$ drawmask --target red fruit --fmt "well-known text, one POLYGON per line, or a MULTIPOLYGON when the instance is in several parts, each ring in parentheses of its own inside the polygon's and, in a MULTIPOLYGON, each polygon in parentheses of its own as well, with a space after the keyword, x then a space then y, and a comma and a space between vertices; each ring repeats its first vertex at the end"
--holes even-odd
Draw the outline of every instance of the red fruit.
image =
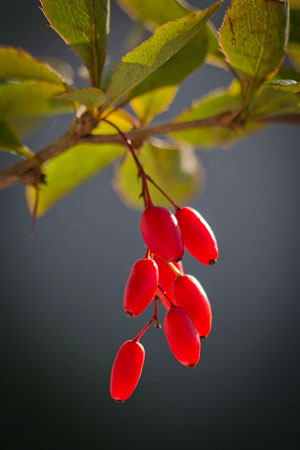
POLYGON ((133 267, 130 274, 125 288, 123 305, 126 313, 130 316, 137 316, 145 310, 152 300, 156 291, 158 283, 158 268, 156 262, 149 258, 144 258, 136 262, 133 267))
POLYGON ((175 213, 182 233, 185 247, 197 260, 204 264, 211 265, 215 263, 218 257, 218 248, 216 239, 210 227, 200 213, 194 209, 189 207, 185 207, 180 209, 175 213))
MULTIPOLYGON (((158 287, 155 294, 159 297, 166 309, 170 309, 170 304, 167 298, 168 296, 173 302, 173 298, 172 287, 174 282, 176 278, 176 275, 174 271, 167 262, 160 258, 154 255, 154 259, 158 267, 159 275, 159 284, 166 293, 167 297, 163 293, 158 287)), ((174 262, 175 267, 183 274, 183 267, 181 262, 174 262)))
POLYGON ((145 356, 145 351, 143 346, 138 342, 131 340, 127 340, 121 347, 115 359, 111 374, 110 387, 111 397, 117 401, 126 401, 132 394, 139 381, 142 372, 145 356))
POLYGON ((176 261, 182 258, 184 251, 182 235, 175 215, 165 208, 156 206, 149 206, 144 211, 141 218, 141 232, 145 243, 152 253, 160 257, 166 261, 176 261))
POLYGON ((164 322, 164 329, 168 343, 172 352, 179 362, 188 367, 193 367, 198 363, 200 356, 200 339, 192 320, 187 312, 183 308, 179 307, 171 306, 170 310, 167 313, 164 322))
POLYGON ((203 288, 196 278, 190 275, 183 275, 176 279, 173 285, 173 296, 175 305, 179 306, 185 309, 191 317, 198 332, 201 337, 206 337, 210 332, 212 324, 212 312, 210 303, 203 288))

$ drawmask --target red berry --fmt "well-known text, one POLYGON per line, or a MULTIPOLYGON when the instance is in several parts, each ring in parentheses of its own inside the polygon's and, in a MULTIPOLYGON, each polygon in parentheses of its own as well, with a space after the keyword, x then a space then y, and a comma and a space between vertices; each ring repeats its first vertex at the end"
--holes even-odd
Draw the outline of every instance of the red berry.
MULTIPOLYGON (((166 293, 167 297, 163 293, 158 287, 155 294, 159 297, 166 309, 170 309, 170 304, 167 298, 168 297, 173 301, 173 297, 172 288, 174 282, 176 278, 176 274, 175 273, 167 262, 160 258, 154 255, 154 259, 157 264, 159 273, 159 284, 166 293)), ((174 262, 175 267, 183 274, 183 267, 181 262, 174 262)))
POLYGON ((212 322, 212 312, 210 303, 203 288, 196 278, 190 275, 183 275, 176 279, 173 285, 173 296, 175 305, 179 306, 185 309, 191 317, 198 332, 201 337, 205 337, 210 333, 212 322))
POLYGON ((178 360, 182 364, 189 367, 193 367, 198 363, 200 356, 200 339, 192 320, 187 312, 183 308, 179 307, 171 306, 170 310, 167 313, 164 322, 164 328, 167 340, 171 350, 174 355, 178 360))
POLYGON ((218 248, 216 239, 210 227, 200 213, 194 209, 189 207, 184 207, 177 211, 176 215, 183 237, 185 248, 199 261, 204 264, 211 265, 215 263, 218 257, 218 248))
POLYGON ((149 258, 144 258, 136 262, 133 267, 130 274, 125 288, 123 305, 126 313, 130 316, 137 316, 143 312, 149 305, 155 295, 158 283, 158 268, 156 262, 149 258))
POLYGON ((176 261, 182 258, 184 251, 182 235, 175 215, 165 208, 156 206, 149 206, 144 211, 141 218, 141 232, 145 243, 151 252, 167 261, 176 261))
POLYGON ((131 396, 139 381, 142 372, 145 356, 145 351, 143 346, 138 342, 131 340, 127 340, 121 347, 115 359, 111 374, 110 391, 112 398, 118 401, 125 401, 131 396))

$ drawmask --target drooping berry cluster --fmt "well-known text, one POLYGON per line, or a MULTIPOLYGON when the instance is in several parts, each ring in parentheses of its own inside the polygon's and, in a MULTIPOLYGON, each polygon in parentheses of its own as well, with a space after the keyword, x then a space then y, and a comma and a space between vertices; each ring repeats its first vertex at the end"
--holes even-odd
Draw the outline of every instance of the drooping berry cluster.
POLYGON ((114 124, 105 118, 103 120, 115 128, 123 140, 136 163, 138 174, 142 182, 142 192, 145 208, 141 218, 140 228, 143 239, 147 248, 146 256, 135 263, 129 276, 125 289, 123 306, 127 316, 132 317, 139 315, 154 301, 154 313, 151 319, 134 339, 126 341, 121 347, 115 359, 111 373, 110 390, 112 398, 118 401, 125 401, 131 396, 138 383, 144 365, 145 349, 139 341, 151 324, 155 323, 157 328, 161 327, 158 320, 157 307, 157 300, 161 301, 167 311, 164 321, 164 330, 170 349, 179 362, 188 367, 195 367, 199 361, 201 348, 200 339, 208 336, 210 332, 212 323, 212 313, 210 303, 204 290, 196 278, 190 275, 185 275, 181 261, 184 254, 184 248, 203 264, 212 265, 218 260, 218 247, 214 234, 205 220, 195 209, 188 207, 179 208, 173 201, 154 181, 145 171, 137 156, 134 148, 123 132, 114 124), (153 205, 148 186, 149 182, 159 190, 175 209, 175 214, 163 207, 153 205))
POLYGON ((145 358, 145 351, 139 340, 153 322, 159 327, 157 312, 157 300, 160 299, 167 311, 164 321, 164 330, 170 349, 180 363, 189 367, 195 367, 199 361, 201 348, 200 337, 207 337, 210 332, 212 323, 212 313, 210 303, 204 290, 196 278, 190 275, 185 275, 181 261, 184 253, 184 247, 196 258, 204 264, 214 264, 218 257, 218 249, 216 240, 212 231, 201 215, 191 207, 178 208, 175 215, 167 209, 151 204, 145 208, 141 218, 141 232, 147 248, 146 257, 137 261, 133 266, 126 285, 123 304, 125 312, 130 318, 140 315, 150 304, 154 298, 154 315, 137 337, 124 343, 117 354, 113 367, 111 377, 111 396, 118 401, 123 401, 129 398, 133 392, 140 378, 145 358))

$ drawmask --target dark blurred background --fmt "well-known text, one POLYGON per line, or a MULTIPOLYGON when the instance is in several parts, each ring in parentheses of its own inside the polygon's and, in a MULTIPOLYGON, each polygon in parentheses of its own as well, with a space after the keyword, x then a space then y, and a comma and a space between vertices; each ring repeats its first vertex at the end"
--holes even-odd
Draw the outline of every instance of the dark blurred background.
MULTIPOLYGON (((201 359, 198 369, 190 371, 178 364, 168 347, 162 330, 151 329, 143 338, 146 360, 142 377, 133 397, 126 404, 116 404, 109 396, 110 371, 117 350, 124 341, 134 336, 148 319, 149 312, 134 320, 127 320, 122 309, 123 290, 132 264, 145 253, 139 227, 140 213, 126 209, 111 186, 112 168, 107 169, 57 205, 37 223, 35 238, 29 239, 30 217, 24 201, 24 187, 15 186, 0 193, 1 285, 0 323, 1 335, 1 449, 64 450, 182 449, 191 447, 217 450, 222 449, 291 450, 299 448, 299 420, 297 416, 299 395, 299 272, 298 253, 300 249, 299 170, 300 157, 299 148, 300 131, 298 127, 277 125, 255 135, 231 149, 199 153, 207 175, 205 193, 192 203, 207 219, 215 231, 220 247, 220 260, 215 267, 204 267, 187 255, 184 260, 186 272, 198 277, 209 294, 214 312, 213 330, 208 340, 203 343, 201 359)), ((17 0, 1 3, 0 28, 1 44, 21 46, 38 57, 58 56, 67 60, 76 70, 80 64, 77 58, 48 26, 36 0, 17 0)), ((168 119, 209 90, 229 83, 231 76, 220 69, 204 66, 184 83, 171 110, 161 118, 168 119)), ((113 55, 121 55, 124 39, 132 23, 113 1, 110 50, 113 55)), ((43 148, 67 128, 70 118, 52 119, 26 143, 35 150, 43 148)), ((18 159, 1 151, 0 166, 7 167, 18 159)), ((228 4, 226 1, 214 22, 219 26, 228 4)), ((202 8, 212 2, 193 2, 202 8)))

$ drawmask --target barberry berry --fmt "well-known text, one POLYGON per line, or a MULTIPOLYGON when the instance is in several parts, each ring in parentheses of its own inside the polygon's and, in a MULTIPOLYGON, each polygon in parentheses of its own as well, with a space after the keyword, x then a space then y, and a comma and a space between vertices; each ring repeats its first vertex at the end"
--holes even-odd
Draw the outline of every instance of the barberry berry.
POLYGON ((172 306, 165 316, 164 325, 164 329, 169 346, 172 352, 181 364, 190 367, 195 367, 199 360, 200 356, 200 351, 201 345, 199 336, 191 318, 185 309, 181 307, 172 306))
POLYGON ((182 235, 175 215, 165 208, 156 206, 148 206, 144 211, 141 218, 141 232, 145 243, 152 253, 160 257, 166 261, 178 261, 183 257, 184 249, 182 235))
MULTIPOLYGON (((168 297, 172 302, 173 300, 172 286, 176 278, 176 274, 172 268, 169 263, 159 257, 155 256, 153 258, 156 263, 158 267, 159 275, 159 285, 161 286, 162 290, 158 288, 156 294, 164 305, 166 309, 170 309, 170 303, 168 297), (166 294, 166 295, 161 291, 163 290, 166 294)), ((176 262, 172 263, 175 267, 177 269, 183 274, 183 266, 181 262, 176 262)))
POLYGON ((206 337, 210 332, 212 324, 212 313, 211 306, 205 291, 197 279, 190 275, 178 276, 173 285, 173 296, 175 305, 183 308, 187 311, 193 322, 198 332, 201 337, 206 337))
POLYGON ((143 312, 148 306, 152 300, 156 292, 159 274, 156 262, 149 258, 144 258, 139 260, 134 264, 126 284, 123 303, 125 312, 129 316, 137 316, 143 312))
POLYGON ((176 213, 176 217, 178 221, 183 237, 184 245, 187 250, 199 261, 204 264, 211 265, 215 263, 218 257, 218 247, 216 239, 213 232, 208 224, 198 211, 190 207, 179 208, 176 213))
POLYGON ((137 385, 141 375, 144 363, 145 355, 144 347, 140 343, 133 340, 127 340, 121 347, 115 359, 111 374, 110 391, 112 398, 118 401, 126 401, 132 394, 137 385))

